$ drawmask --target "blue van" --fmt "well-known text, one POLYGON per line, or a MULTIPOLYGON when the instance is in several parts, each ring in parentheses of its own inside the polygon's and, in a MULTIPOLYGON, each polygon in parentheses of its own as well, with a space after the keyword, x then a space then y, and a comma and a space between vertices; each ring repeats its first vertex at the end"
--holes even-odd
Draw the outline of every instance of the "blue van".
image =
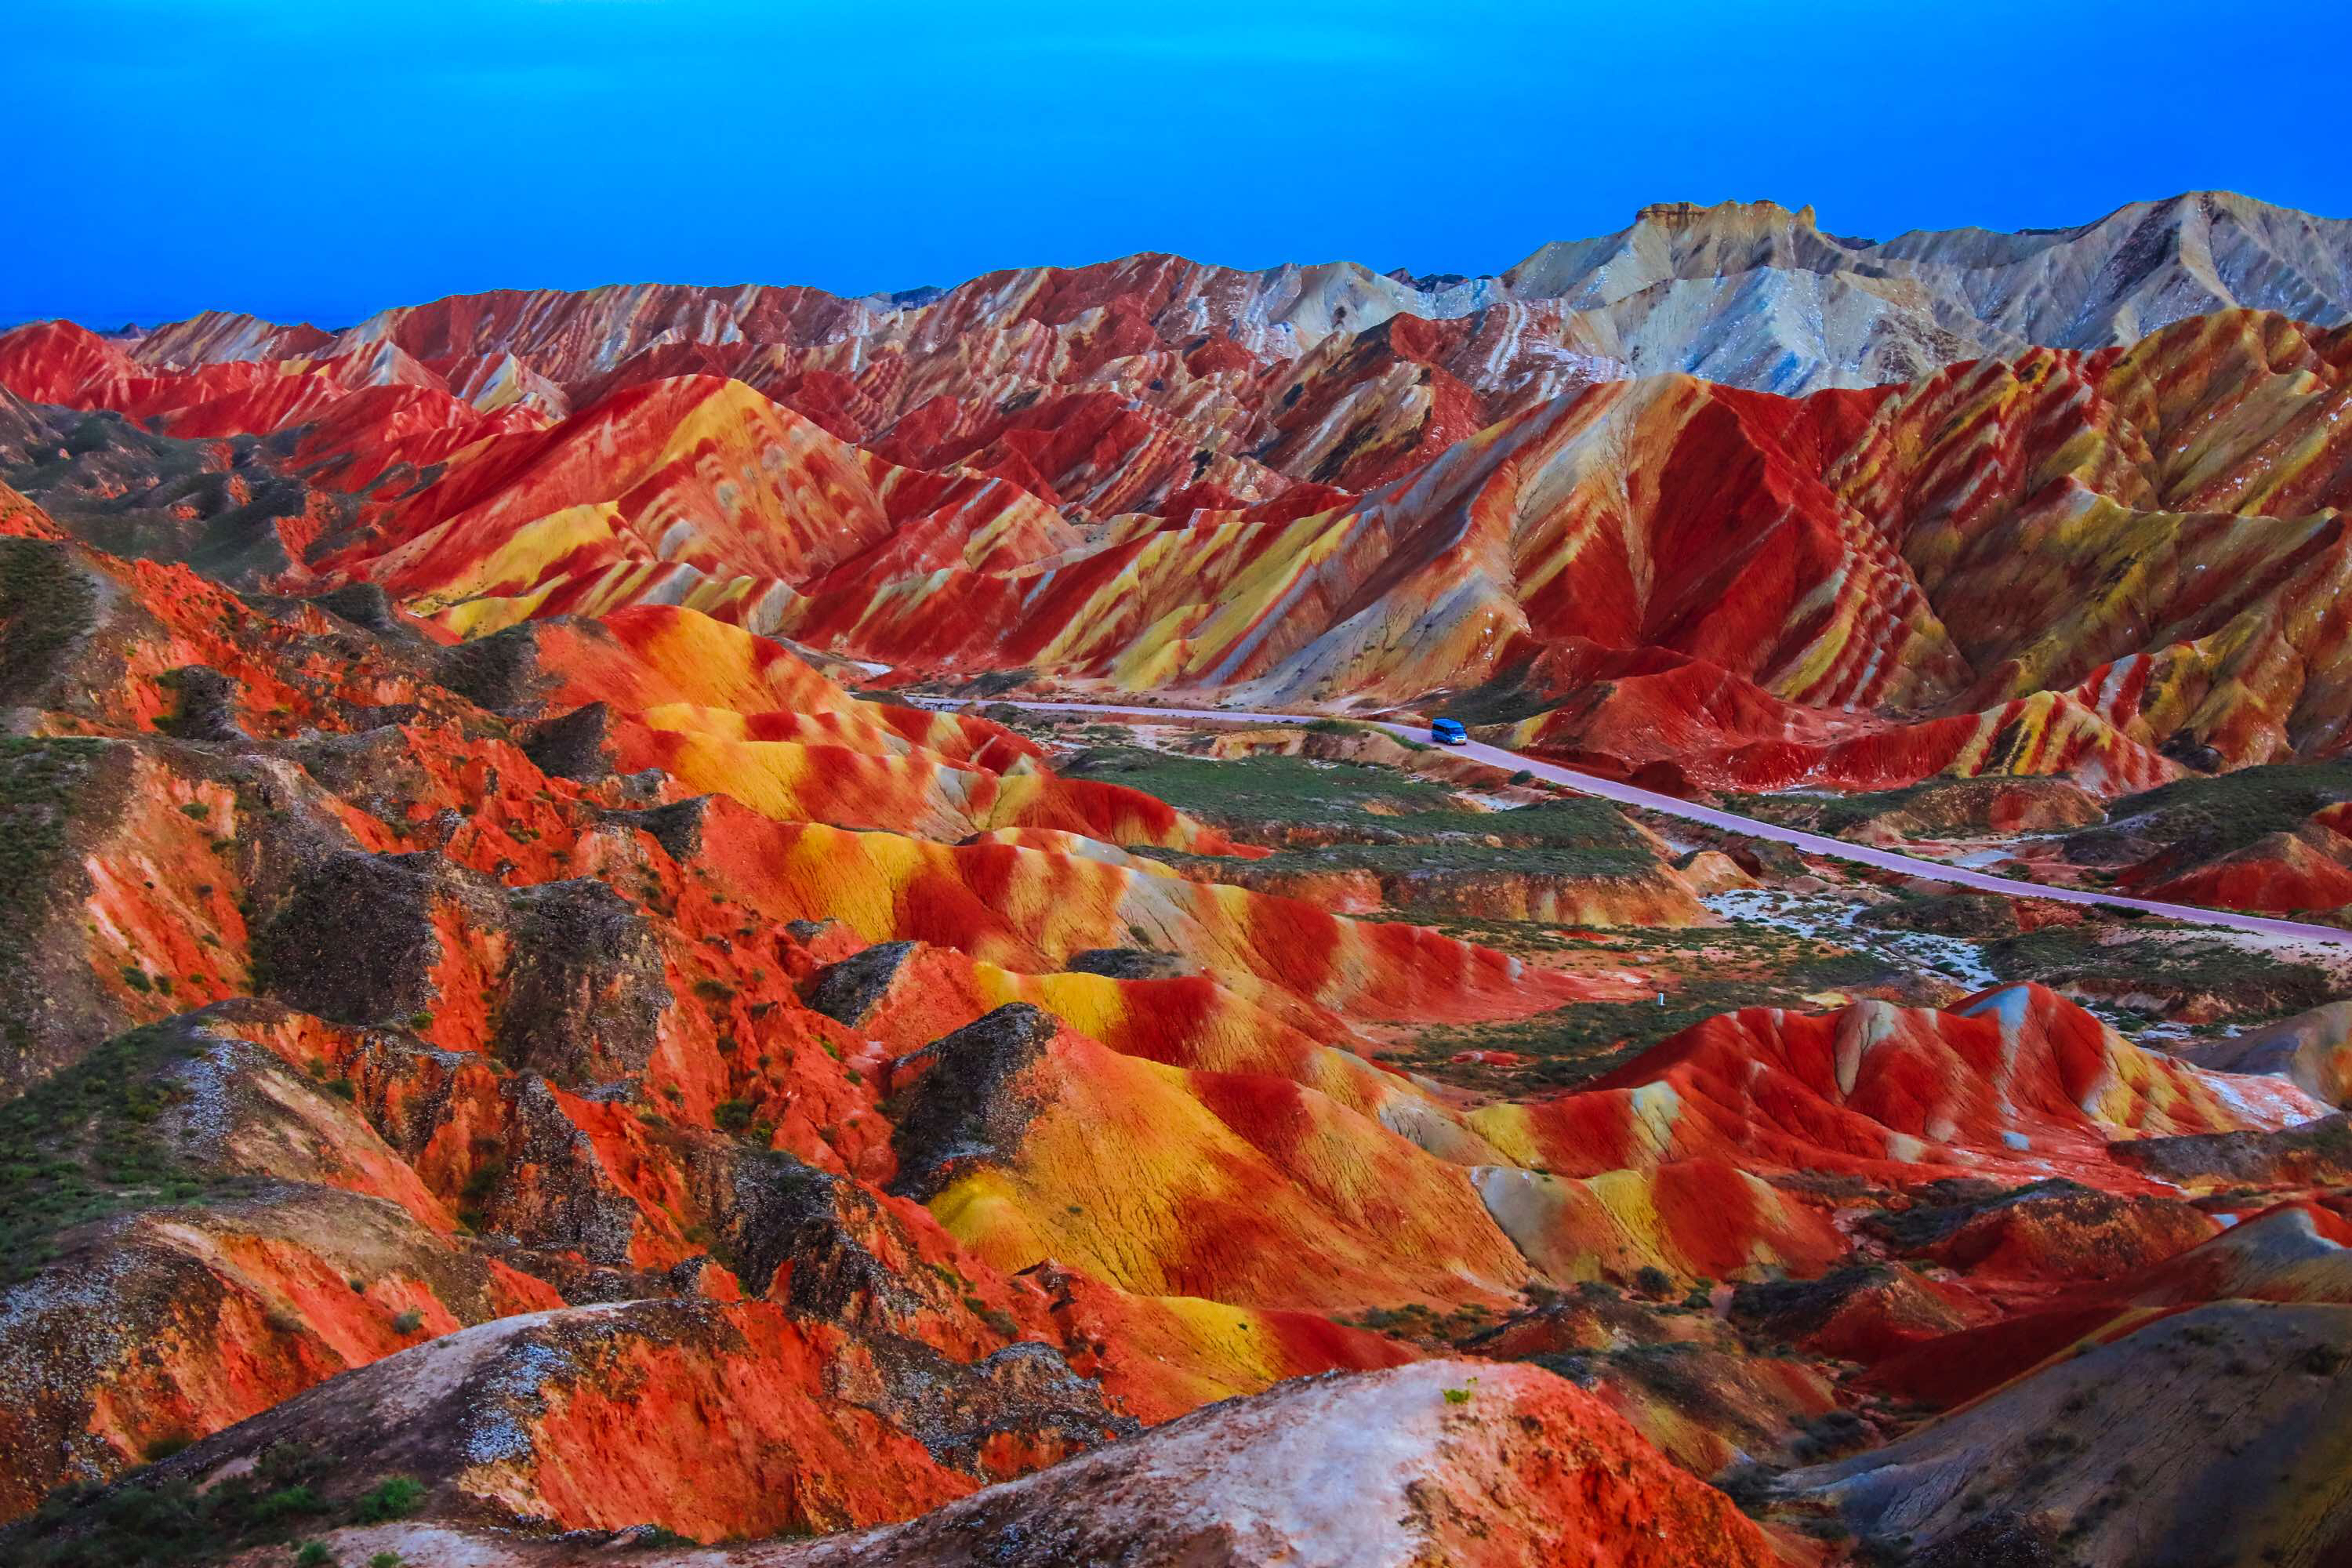
POLYGON ((1468 739, 1465 729, 1460 721, 1450 718, 1439 718, 1433 723, 1432 739, 1438 743, 1451 745, 1465 744, 1468 739))

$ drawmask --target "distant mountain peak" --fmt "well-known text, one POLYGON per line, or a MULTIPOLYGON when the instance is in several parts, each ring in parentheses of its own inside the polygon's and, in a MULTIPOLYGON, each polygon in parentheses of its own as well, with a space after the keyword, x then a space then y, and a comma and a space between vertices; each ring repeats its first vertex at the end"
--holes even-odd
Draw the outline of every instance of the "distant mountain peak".
POLYGON ((1638 209, 1634 224, 1671 228, 1736 226, 1760 228, 1795 226, 1810 230, 1817 227, 1815 209, 1810 204, 1793 212, 1775 201, 1763 200, 1749 202, 1729 201, 1709 204, 1678 201, 1654 203, 1638 209))

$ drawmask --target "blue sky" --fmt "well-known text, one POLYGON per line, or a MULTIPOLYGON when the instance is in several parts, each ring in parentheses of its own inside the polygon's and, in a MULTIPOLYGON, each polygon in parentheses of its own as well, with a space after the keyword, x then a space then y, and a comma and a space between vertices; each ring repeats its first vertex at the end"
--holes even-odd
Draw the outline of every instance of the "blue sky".
POLYGON ((1549 239, 1610 232, 1650 200, 1765 197, 1816 205, 1825 228, 1866 236, 1972 223, 2004 228, 2084 221, 2129 200, 2216 185, 2336 216, 2352 216, 2352 174, 2328 68, 2352 47, 2352 6, 2313 0, 1976 5, 1632 3, 1501 5, 1479 0, 1263 4, 819 6, 715 0, 57 0, 21 8, 7 25, 14 170, 0 253, 0 321, 61 314, 102 326, 220 306, 336 326, 382 306, 478 289, 635 280, 807 282, 849 293, 952 281, 994 267, 1168 250, 1244 267, 1340 258, 1421 270, 1495 271, 1549 239))

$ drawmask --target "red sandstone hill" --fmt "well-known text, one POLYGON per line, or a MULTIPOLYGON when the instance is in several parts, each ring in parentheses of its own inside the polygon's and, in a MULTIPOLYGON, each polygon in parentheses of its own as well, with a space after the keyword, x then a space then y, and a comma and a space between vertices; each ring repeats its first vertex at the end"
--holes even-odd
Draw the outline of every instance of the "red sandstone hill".
MULTIPOLYGON (((2028 352, 1948 367, 1910 384, 1784 398, 1675 377, 1559 385, 1507 406, 1448 394, 1432 368, 1401 383, 1360 353, 1304 355, 1287 392, 1256 381, 1243 400, 1276 423, 1237 457, 1200 430, 1179 438, 1158 394, 1120 384, 997 399, 969 443, 800 411, 737 353, 656 347, 659 374, 582 383, 567 407, 464 402, 440 370, 456 319, 410 348, 162 368, 63 323, 0 335, 0 384, 34 402, 118 410, 144 426, 47 424, 60 468, 37 471, 81 536, 142 547, 167 525, 129 515, 161 437, 268 437, 267 453, 236 458, 287 491, 268 511, 194 507, 204 551, 278 588, 372 581, 467 636, 532 616, 669 603, 883 667, 891 681, 1001 671, 1064 689, 1211 691, 1263 705, 1453 701, 1523 744, 1609 769, 1668 768, 1696 787, 1882 787, 1938 774, 2063 774, 2111 795, 2200 770, 2333 755, 2346 727, 2329 607, 2340 595, 2347 339, 2286 318, 2242 310, 2189 319, 2126 348, 2028 352), (1335 468, 1280 433, 1292 413, 1355 456, 1335 468), (1339 435, 1337 409, 1375 424, 1339 435)), ((920 339, 929 373, 973 395, 972 340, 920 339)), ((1198 417, 1243 392, 1198 353, 1198 417)), ((2217 868, 2192 884, 2218 896, 2279 873, 2217 868)), ((1416 343, 1454 324, 1399 316, 1380 330, 1416 343)))
MULTIPOLYGON (((1307 1494, 1263 1488, 1250 1445, 1314 1446, 1353 1492, 1442 1474, 1464 1501, 1409 1526, 1395 1553, 1452 1541, 1473 1560, 1764 1561, 1765 1538, 1703 1483, 1744 1457, 1794 1466, 1883 1416, 1852 1411, 1840 1357, 1918 1398, 1961 1397, 1909 1370, 1942 1339, 2006 1334, 1970 1364, 2028 1371, 2063 1341, 2158 1300, 2338 1300, 2331 1216, 2284 1262, 2221 1260, 2210 1219, 2154 1180, 2212 1138, 2264 1149, 2326 1109, 2283 1079, 2232 1079, 2138 1049, 2050 992, 2017 987, 1946 1012, 1865 1003, 1819 1016, 1752 1010, 1701 1024, 1570 1094, 1479 1102, 1375 1065, 1377 1035, 1402 1023, 1512 1018, 1591 994, 1596 984, 1412 927, 1175 874, 1089 837, 1248 863, 1255 847, 1136 792, 1055 774, 1034 744, 988 721, 856 699, 782 645, 691 610, 643 604, 597 621, 547 617, 464 644, 369 590, 249 600, 178 568, 98 554, 4 495, 0 628, 9 658, 10 973, 0 1376, 11 1388, 0 1496, 34 1562, 123 1562, 322 1534, 342 1548, 565 1560, 530 1532, 661 1527, 701 1539, 897 1526, 856 1547, 921 1562, 1006 1508, 1061 1508, 1101 1540, 1158 1538, 1202 1507, 1266 1521, 1234 1562, 1326 1535, 1307 1494), (1128 1445, 1121 1438, 1303 1374, 1401 1367, 1445 1346, 1444 1323, 1486 1364, 1297 1388, 1128 1445), (1401 1401, 1378 1456, 1317 1438, 1401 1401), (1133 1463, 1163 1480, 1107 1510, 1092 1486, 1133 1463), (197 1492, 181 1479, 251 1460, 256 1479, 197 1492), (407 1523, 367 1500, 398 1479, 407 1523)), ((1874 1505, 1798 1470, 1772 1506, 1884 1534, 1874 1505)), ((2320 1157, 2280 1145, 2233 1177, 2300 1203, 2320 1157)))
MULTIPOLYGON (((2071 778, 1917 792, 1872 818, 1886 833, 1977 807, 2168 896, 2285 909, 2344 901, 2340 742, 2347 335, 2336 225, 2207 196, 2047 235, 1842 238, 1771 205, 1649 208, 1623 236, 1547 248, 1497 279, 1420 279, 1337 266, 1243 274, 1166 258, 1006 273, 898 299, 666 287, 453 298, 331 332, 215 313, 124 341, 46 322, 0 335, 0 1559, 43 1564, 362 1563, 2335 1563, 2352 1532, 2328 1460, 2344 1440, 2352 1252, 2337 1007, 2173 1053, 2037 984, 1984 990, 1853 965, 1644 1025, 1656 954, 1580 921, 1671 923, 1695 994, 1724 996, 1778 935, 1712 923, 1696 861, 1619 816, 1540 850, 1488 829, 1519 788, 1390 749, 1491 888, 1426 904, 1427 846, 1367 807, 1359 864, 1299 865, 1333 823, 1180 808, 990 719, 892 701, 908 683, 1347 707, 1444 703, 1526 746, 1699 788, 1873 787, 1951 774, 2071 778)), ((1346 733, 1297 738, 1303 772, 1351 766, 1346 733)), ((1795 861, 1757 876, 1855 902, 1795 861)))

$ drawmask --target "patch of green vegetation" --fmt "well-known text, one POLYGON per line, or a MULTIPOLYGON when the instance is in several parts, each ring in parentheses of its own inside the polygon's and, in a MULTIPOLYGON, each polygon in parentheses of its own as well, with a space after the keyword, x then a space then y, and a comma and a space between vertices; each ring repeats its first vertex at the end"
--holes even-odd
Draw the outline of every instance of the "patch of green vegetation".
MULTIPOLYGON (((1391 902, 1402 910, 1444 909, 1444 888, 1460 878, 1544 876, 1580 880, 1642 876, 1657 866, 1654 846, 1611 803, 1574 796, 1492 813, 1458 805, 1450 788, 1387 767, 1279 755, 1262 755, 1229 760, 1179 755, 1132 747, 1101 747, 1081 752, 1063 772, 1131 784, 1192 815, 1251 837, 1291 841, 1270 859, 1255 862, 1261 874, 1370 873, 1380 878, 1391 902), (1414 898, 1415 883, 1425 879, 1430 900, 1414 898)), ((1131 849, 1214 880, 1234 868, 1231 861, 1140 846, 1131 849)), ((1325 720, 1310 730, 1356 729, 1346 721, 1325 720)))
POLYGON ((111 411, 86 413, 68 432, 63 446, 68 455, 80 455, 104 450, 113 443, 115 433, 122 427, 121 416, 111 411))
POLYGON ((1500 671, 1479 686, 1453 694, 1444 706, 1443 712, 1470 726, 1514 723, 1548 710, 1559 703, 1557 696, 1528 683, 1533 666, 1524 663, 1500 671))
POLYGON ((96 601, 93 589, 72 560, 69 545, 15 537, 0 538, 0 705, 29 701, 53 675, 57 660, 90 623, 96 601))
MULTIPOLYGON (((1808 1007, 1811 994, 1897 984, 1904 977, 1880 959, 1779 932, 1708 929, 1685 932, 1644 931, 1642 945, 1654 948, 1697 945, 1717 954, 1727 949, 1738 957, 1705 960, 1715 972, 1663 982, 1664 1006, 1653 996, 1624 1002, 1579 1002, 1517 1021, 1440 1026, 1421 1032, 1409 1050, 1391 1059, 1433 1077, 1507 1087, 1514 1093, 1585 1084, 1622 1066, 1665 1039, 1717 1016, 1752 1006, 1808 1007), (1498 1070, 1477 1064, 1454 1064, 1453 1056, 1473 1050, 1511 1052, 1530 1059, 1527 1065, 1498 1070)), ((1490 929, 1475 938, 1503 946, 1490 929)), ((1465 935, 1456 922, 1445 926, 1448 934, 1465 935)))
POLYGON ((2131 824, 2133 833, 2182 851, 2190 859, 2203 859, 2241 849, 2270 833, 2293 829, 2323 807, 2352 798, 2352 767, 2338 763, 2278 763, 2252 767, 2211 776, 2189 776, 2114 803, 2106 815, 2109 826, 2131 824))
POLYGON ((2329 975, 2317 966, 2273 958, 2258 948, 2205 935, 2175 935, 2158 930, 2137 930, 2114 942, 2102 942, 2099 927, 2050 927, 1990 942, 1981 950, 1986 964, 2004 981, 2033 981, 2056 988, 2075 984, 2117 992, 2137 991, 2158 996, 2216 995, 2238 1007, 2241 1016, 2293 1014, 2318 1006, 2335 998, 2335 985, 2329 975))
POLYGON ((657 1549, 690 1548, 700 1545, 701 1542, 664 1526, 651 1525, 638 1528, 628 1543, 632 1550, 641 1551, 657 1549))
POLYGON ((1444 811, 1450 803, 1445 787, 1377 766, 1272 754, 1223 761, 1127 746, 1087 748, 1061 766, 1065 775, 1091 777, 1142 790, 1184 811, 1223 823, 1379 826, 1383 817, 1364 808, 1376 805, 1390 812, 1444 811))
MULTIPOLYGON (((1604 801, 1576 796, 1490 813, 1456 805, 1448 788, 1383 767, 1275 755, 1221 761, 1121 748, 1085 752, 1064 770, 1135 786, 1202 818, 1244 831, 1304 830, 1337 841, 1282 851, 1281 867, 1303 870, 1360 868, 1387 872, 1502 868, 1582 876, 1635 874, 1655 863, 1649 843, 1615 807, 1604 801), (1531 863, 1528 851, 1540 851, 1546 858, 1531 863)), ((1189 858, 1175 852, 1145 850, 1172 863, 1189 858)))
POLYGON ((395 1475, 385 1479, 360 1498, 355 1505, 354 1517, 361 1523, 384 1522, 405 1517, 414 1512, 425 1496, 426 1489, 423 1483, 408 1476, 395 1475))
POLYGON ((66 825, 76 794, 86 786, 105 742, 86 739, 11 738, 0 741, 0 942, 22 934, 40 905, 47 878, 66 847, 66 825))
POLYGON ((1302 863, 1311 868, 1322 863, 1383 873, 1481 873, 1587 879, 1639 877, 1654 869, 1658 860, 1644 844, 1591 845, 1496 846, 1455 840, 1426 844, 1333 846, 1298 853, 1284 864, 1302 863))
MULTIPOLYGON (((58 879, 68 857, 68 826, 78 806, 85 807, 98 784, 99 764, 107 742, 83 738, 0 738, 0 1018, 5 1018, 5 1047, 9 1066, 24 1067, 36 1044, 29 1022, 43 983, 32 952, 35 936, 59 900, 58 879)), ((0 630, 0 660, 6 659, 7 634, 0 630)), ((0 661, 0 688, 6 685, 8 665, 0 661)), ((152 985, 143 971, 138 971, 142 991, 152 985)))
POLYGON ((1424 1303, 1411 1303, 1397 1307, 1370 1308, 1336 1320, 1343 1324, 1430 1346, 1457 1344, 1492 1327, 1496 1317, 1492 1308, 1478 1304, 1465 1304, 1443 1313, 1424 1303))
POLYGON ((56 1257, 54 1237, 68 1227, 110 1214, 193 1201, 250 1185, 238 1178, 215 1178, 187 1164, 153 1126, 179 1092, 159 1080, 169 1065, 198 1054, 202 1040, 161 1024, 119 1035, 0 1109, 0 1281, 21 1281, 56 1257))
POLYGON ((315 1487, 324 1479, 324 1462, 304 1446, 282 1442, 264 1449, 251 1471, 201 1489, 184 1477, 109 1488, 70 1487, 53 1494, 0 1545, 9 1562, 26 1568, 122 1568, 217 1563, 251 1545, 284 1539, 290 1524, 325 1513, 330 1506, 315 1487))
MULTIPOLYGON (((1138 845, 1129 849, 1206 879, 1259 886, 1267 876, 1368 873, 1378 878, 1393 912, 1426 917, 1453 910, 1461 888, 1488 879, 1546 877, 1576 881, 1638 878, 1654 872, 1659 863, 1652 843, 1608 802, 1571 797, 1490 813, 1455 805, 1445 790, 1383 770, 1280 756, 1229 762, 1177 759, 1186 765, 1171 802, 1250 837, 1290 839, 1291 846, 1244 868, 1230 860, 1138 845)), ((1154 778, 1141 785, 1158 792, 1166 780, 1154 778)))
POLYGON ((504 1162, 489 1158, 473 1171, 461 1190, 461 1216, 470 1214, 478 1219, 481 1207, 495 1191, 504 1173, 504 1162))
POLYGON ((1898 789, 1837 795, 1794 794, 1725 795, 1723 809, 1760 821, 1836 837, 1855 831, 1875 817, 1906 808, 1933 784, 1950 784, 1951 780, 1932 780, 1898 789))

